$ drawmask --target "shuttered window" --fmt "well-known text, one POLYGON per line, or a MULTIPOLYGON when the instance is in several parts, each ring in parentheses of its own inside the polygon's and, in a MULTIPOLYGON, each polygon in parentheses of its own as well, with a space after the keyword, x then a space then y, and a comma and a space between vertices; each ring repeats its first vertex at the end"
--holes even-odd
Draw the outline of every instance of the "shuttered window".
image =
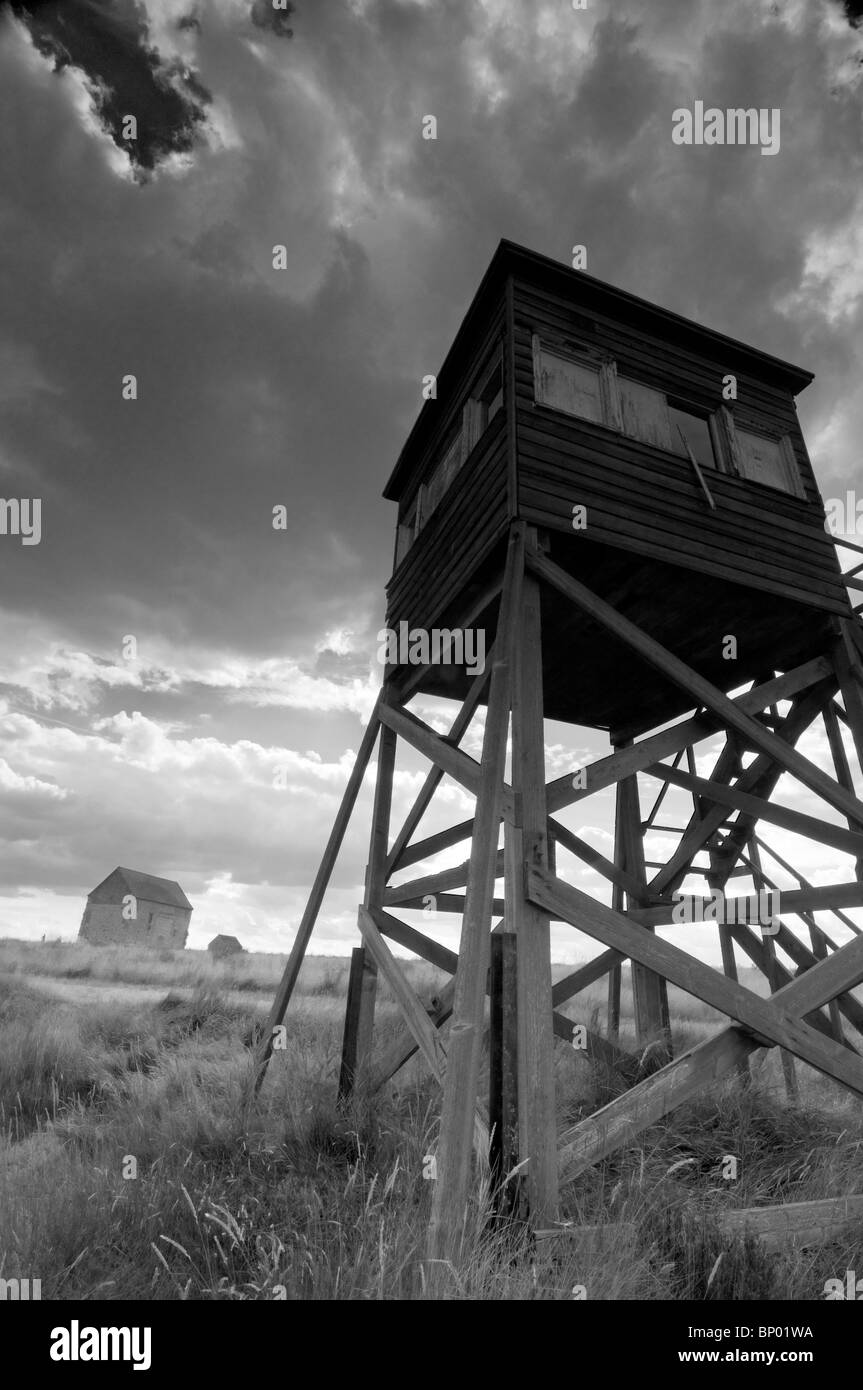
POLYGON ((716 458, 712 438, 709 419, 669 404, 668 410, 672 434, 672 451, 677 454, 686 457, 688 448, 701 467, 716 468, 716 458))
POLYGON ((604 421, 599 367, 595 369, 561 356, 540 346, 535 360, 536 394, 537 401, 569 414, 600 423, 604 421))
POLYGON ((735 424, 734 430, 736 442, 738 470, 742 476, 765 485, 801 496, 805 495, 790 440, 786 437, 779 439, 771 439, 740 428, 735 424))
POLYGON ((680 452, 680 448, 674 448, 669 411, 665 396, 660 392, 626 378, 618 377, 618 382, 623 432, 631 437, 671 452, 680 452))

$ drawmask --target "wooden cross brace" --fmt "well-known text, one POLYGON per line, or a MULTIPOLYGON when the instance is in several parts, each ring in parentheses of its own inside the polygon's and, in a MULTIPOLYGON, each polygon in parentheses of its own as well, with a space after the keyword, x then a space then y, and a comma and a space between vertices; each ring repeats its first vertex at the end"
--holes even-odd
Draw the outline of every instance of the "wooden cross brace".
POLYGON ((863 1097, 863 1058, 806 1023, 804 1017, 863 981, 863 938, 858 938, 818 963, 765 1000, 662 939, 649 935, 621 914, 602 905, 544 869, 530 868, 527 873, 528 894, 540 907, 608 945, 637 960, 738 1022, 679 1058, 561 1136, 561 1171, 568 1179, 594 1163, 735 1066, 751 1052, 763 1046, 778 1045, 863 1097))

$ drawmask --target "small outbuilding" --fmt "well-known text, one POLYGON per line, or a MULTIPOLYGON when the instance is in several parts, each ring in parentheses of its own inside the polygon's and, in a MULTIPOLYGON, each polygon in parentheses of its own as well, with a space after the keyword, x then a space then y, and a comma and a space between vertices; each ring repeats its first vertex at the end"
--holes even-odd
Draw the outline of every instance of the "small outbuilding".
POLYGON ((218 934, 208 945, 207 950, 215 959, 220 959, 240 953, 243 953, 244 949, 238 939, 232 935, 218 934))
POLYGON ((192 905, 177 882, 122 867, 118 867, 89 894, 79 930, 79 939, 98 945, 129 945, 181 949, 185 946, 189 928, 192 905))

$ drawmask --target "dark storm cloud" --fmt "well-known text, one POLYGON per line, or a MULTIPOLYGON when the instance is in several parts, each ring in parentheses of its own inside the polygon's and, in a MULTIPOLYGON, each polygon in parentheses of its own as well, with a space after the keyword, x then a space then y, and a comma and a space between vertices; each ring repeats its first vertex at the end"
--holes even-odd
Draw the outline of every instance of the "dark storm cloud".
POLYGON ((193 72, 176 60, 165 61, 149 42, 146 14, 136 0, 47 0, 43 3, 13 1, 6 6, 26 27, 37 50, 53 61, 55 72, 74 67, 85 75, 98 119, 118 147, 127 153, 134 169, 143 176, 153 171, 169 154, 188 152, 195 146, 212 97, 193 72), (137 139, 127 140, 123 135, 124 117, 132 115, 137 119, 137 139))
POLYGON ((863 0, 844 0, 844 10, 852 25, 856 27, 859 27, 863 18, 863 0))

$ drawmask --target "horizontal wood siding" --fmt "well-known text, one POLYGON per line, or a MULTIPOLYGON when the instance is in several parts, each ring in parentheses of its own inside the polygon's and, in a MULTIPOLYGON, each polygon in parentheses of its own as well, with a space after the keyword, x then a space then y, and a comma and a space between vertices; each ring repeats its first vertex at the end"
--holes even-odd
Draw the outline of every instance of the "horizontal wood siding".
POLYGON ((504 411, 500 411, 472 452, 394 574, 387 589, 387 626, 394 626, 403 619, 418 627, 430 627, 461 592, 507 525, 507 440, 504 411))
POLYGON ((438 395, 436 401, 428 403, 432 411, 438 416, 411 465, 410 480, 400 500, 399 509, 400 518, 409 510, 420 483, 427 480, 439 460, 443 444, 451 430, 461 418, 462 410, 477 375, 481 370, 498 342, 502 341, 505 319, 505 300, 501 298, 499 305, 477 336, 464 371, 460 376, 455 389, 446 392, 438 382, 438 395))
POLYGON ((514 335, 519 511, 529 522, 572 533, 572 505, 586 505, 589 538, 796 599, 837 612, 847 612, 848 602, 832 543, 824 529, 823 506, 802 436, 792 395, 743 374, 734 362, 702 359, 597 315, 589 313, 517 280, 514 286, 514 335), (733 415, 740 428, 791 437, 806 493, 805 500, 713 470, 704 470, 717 507, 711 512, 689 462, 603 426, 535 404, 531 334, 592 344, 616 360, 618 373, 710 411, 720 406, 722 376, 736 374, 739 392, 733 415), (590 333, 585 318, 596 327, 590 333))

